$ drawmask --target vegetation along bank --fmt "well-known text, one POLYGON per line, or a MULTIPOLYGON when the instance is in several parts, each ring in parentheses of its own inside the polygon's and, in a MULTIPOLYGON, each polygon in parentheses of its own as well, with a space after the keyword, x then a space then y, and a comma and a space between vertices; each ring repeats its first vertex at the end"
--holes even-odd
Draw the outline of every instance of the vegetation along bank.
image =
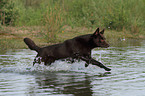
POLYGON ((23 37, 31 37, 35 41, 40 42, 39 44, 42 46, 51 44, 61 42, 67 39, 72 38, 78 35, 84 34, 91 33, 98 27, 106 29, 105 33, 106 37, 112 45, 114 41, 120 40, 125 38, 129 38, 144 39, 145 37, 145 0, 1 0, 0 3, 0 45, 1 50, 17 48, 26 48, 23 42, 23 37))

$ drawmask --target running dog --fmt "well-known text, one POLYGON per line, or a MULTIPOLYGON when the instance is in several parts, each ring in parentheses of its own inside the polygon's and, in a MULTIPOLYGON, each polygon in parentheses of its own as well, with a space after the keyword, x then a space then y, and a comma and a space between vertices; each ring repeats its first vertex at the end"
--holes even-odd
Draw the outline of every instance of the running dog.
POLYGON ((55 61, 56 60, 64 59, 69 58, 71 58, 72 62, 74 62, 74 59, 81 60, 85 61, 86 62, 85 66, 86 68, 89 64, 96 65, 101 68, 103 68, 107 71, 108 71, 112 70, 101 63, 97 61, 91 57, 91 50, 97 47, 105 48, 109 47, 109 45, 105 40, 104 35, 103 37, 104 31, 104 29, 101 31, 100 32, 98 27, 95 32, 92 34, 83 35, 72 38, 67 40, 62 43, 52 45, 44 47, 38 47, 32 40, 28 38, 24 38, 24 41, 28 47, 32 50, 35 50, 38 54, 37 53, 35 60, 34 58, 33 66, 35 63, 39 63, 44 62, 45 65, 49 65, 55 61))

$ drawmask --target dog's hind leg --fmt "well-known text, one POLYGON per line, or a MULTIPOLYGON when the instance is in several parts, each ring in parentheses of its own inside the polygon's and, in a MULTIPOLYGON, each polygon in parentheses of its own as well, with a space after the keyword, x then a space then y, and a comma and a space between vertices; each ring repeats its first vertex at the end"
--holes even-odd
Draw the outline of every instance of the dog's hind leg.
POLYGON ((46 61, 45 60, 44 65, 48 65, 46 66, 51 65, 52 62, 48 61, 46 61))
POLYGON ((37 55, 34 60, 33 62, 33 66, 36 64, 34 63, 39 63, 40 65, 41 61, 41 57, 40 57, 37 55))
POLYGON ((49 57, 44 58, 44 65, 51 65, 51 62, 52 64, 55 60, 55 58, 51 56, 47 56, 49 57))

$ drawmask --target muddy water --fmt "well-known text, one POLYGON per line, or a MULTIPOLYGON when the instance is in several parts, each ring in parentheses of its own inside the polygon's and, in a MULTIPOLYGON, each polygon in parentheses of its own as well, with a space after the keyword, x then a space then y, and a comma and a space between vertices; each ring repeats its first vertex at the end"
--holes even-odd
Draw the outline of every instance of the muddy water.
POLYGON ((102 69, 101 69, 96 66, 90 65, 85 69, 83 61, 71 64, 61 61, 57 61, 50 66, 47 67, 43 65, 38 65, 32 66, 33 59, 37 53, 28 49, 14 50, 9 50, 0 53, 0 96, 145 96, 145 41, 131 40, 129 41, 120 41, 120 43, 114 47, 112 47, 105 49, 96 49, 92 51, 93 55, 92 56, 96 59, 112 69, 112 72, 106 72, 102 69))

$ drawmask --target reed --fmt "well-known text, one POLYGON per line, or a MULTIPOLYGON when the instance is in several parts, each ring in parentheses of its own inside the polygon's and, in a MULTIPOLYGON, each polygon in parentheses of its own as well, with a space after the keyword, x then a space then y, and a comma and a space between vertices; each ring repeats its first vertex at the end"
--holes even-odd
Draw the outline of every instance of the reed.
POLYGON ((99 27, 118 31, 123 31, 121 32, 127 31, 131 33, 132 34, 144 34, 145 36, 145 13, 145 9, 144 4, 145 6, 145 0, 8 0, 12 2, 7 3, 7 7, 0 8, 5 10, 5 12, 10 13, 8 14, 6 20, 8 17, 10 21, 11 18, 11 23, 7 22, 10 24, 14 26, 43 26, 41 30, 46 30, 42 32, 43 36, 49 41, 47 42, 54 42, 56 39, 56 35, 58 32, 62 32, 65 25, 70 26, 73 28, 80 27, 94 28, 99 27), (11 9, 13 10, 8 10, 11 9))
POLYGON ((44 28, 45 31, 44 36, 48 41, 49 42, 56 42, 56 39, 57 33, 62 31, 62 27, 64 26, 65 17, 65 13, 63 9, 61 8, 60 7, 58 2, 56 3, 49 2, 46 8, 47 11, 46 12, 44 15, 44 19, 43 23, 45 27, 44 28))

